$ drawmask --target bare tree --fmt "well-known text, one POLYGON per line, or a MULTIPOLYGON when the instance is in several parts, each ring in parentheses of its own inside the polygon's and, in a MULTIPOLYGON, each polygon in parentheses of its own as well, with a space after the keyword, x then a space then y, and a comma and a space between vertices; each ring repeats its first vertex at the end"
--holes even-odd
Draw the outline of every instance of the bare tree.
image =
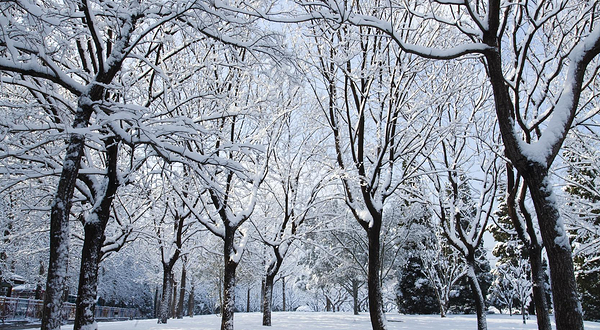
POLYGON ((314 34, 318 36, 318 56, 315 60, 324 89, 322 97, 317 86, 314 87, 322 109, 330 129, 336 154, 336 162, 346 202, 354 217, 364 230, 368 239, 368 282, 371 322, 374 329, 386 329, 386 324, 381 286, 382 267, 381 252, 381 238, 384 208, 389 198, 406 179, 414 176, 430 144, 435 144, 434 131, 436 125, 427 125, 436 118, 427 115, 421 108, 411 106, 415 95, 411 93, 411 84, 416 78, 420 62, 411 56, 401 52, 382 34, 373 28, 342 29, 332 32, 327 27, 315 28, 314 34))
MULTIPOLYGON (((302 109, 293 109, 279 121, 281 133, 273 152, 270 163, 269 174, 263 186, 269 195, 266 199, 264 223, 261 225, 259 221, 253 221, 259 229, 261 240, 268 246, 269 250, 263 287, 262 311, 263 315, 262 326, 271 326, 272 299, 274 282, 285 259, 292 248, 292 244, 305 232, 309 232, 312 226, 304 230, 306 219, 321 211, 322 198, 319 194, 327 184, 328 176, 327 171, 317 170, 321 160, 324 155, 322 134, 317 129, 306 132, 302 129, 306 122, 300 119, 302 109)), ((301 94, 288 101, 297 104, 302 104, 298 99, 301 94)), ((284 108, 291 109, 291 103, 284 108)))
POLYGON ((556 317, 557 329, 583 329, 583 321, 578 299, 570 245, 552 190, 549 171, 578 113, 581 94, 597 76, 597 64, 587 67, 600 52, 600 29, 595 18, 597 5, 583 1, 576 4, 548 1, 517 4, 503 3, 499 0, 473 3, 468 1, 413 4, 398 3, 368 14, 364 11, 355 11, 352 6, 334 1, 322 3, 323 8, 307 15, 314 19, 321 17, 338 22, 347 22, 354 25, 373 27, 385 32, 403 50, 426 58, 444 60, 457 58, 468 54, 482 55, 485 60, 485 70, 492 86, 496 113, 507 157, 526 182, 535 208, 543 242, 548 256, 556 317), (430 27, 430 23, 441 27, 435 38, 434 46, 415 43, 415 36, 419 36, 430 27), (392 11, 404 13, 412 19, 394 21, 389 18, 392 11))
POLYGON ((477 250, 482 246, 482 239, 489 220, 492 216, 498 183, 498 173, 496 151, 497 145, 494 141, 493 122, 473 119, 482 115, 478 108, 476 101, 469 116, 464 111, 469 108, 470 101, 463 102, 447 103, 441 106, 443 119, 440 124, 448 127, 447 137, 442 141, 438 155, 439 161, 433 159, 430 163, 432 168, 432 179, 438 203, 435 213, 438 218, 449 243, 462 255, 466 264, 466 274, 475 300, 479 330, 487 330, 485 296, 479 282, 477 263, 477 250), (476 128, 474 122, 478 123, 476 128))

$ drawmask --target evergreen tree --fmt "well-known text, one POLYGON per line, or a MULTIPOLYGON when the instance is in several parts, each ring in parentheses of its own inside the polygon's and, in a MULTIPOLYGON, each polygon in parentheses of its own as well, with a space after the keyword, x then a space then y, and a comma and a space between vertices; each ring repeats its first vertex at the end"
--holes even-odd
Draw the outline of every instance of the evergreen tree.
MULTIPOLYGON (((450 309, 452 312, 470 314, 475 313, 475 303, 472 292, 466 277, 464 277, 458 282, 453 295, 450 300, 450 309)), ((491 272, 491 266, 486 256, 486 252, 482 244, 475 250, 475 272, 483 294, 483 297, 487 297, 490 286, 491 287, 494 277, 491 272)))
POLYGON ((421 258, 417 256, 411 256, 405 264, 399 269, 398 276, 397 303, 399 312, 406 314, 432 314, 439 313, 439 304, 435 294, 434 288, 423 272, 423 266, 421 258))

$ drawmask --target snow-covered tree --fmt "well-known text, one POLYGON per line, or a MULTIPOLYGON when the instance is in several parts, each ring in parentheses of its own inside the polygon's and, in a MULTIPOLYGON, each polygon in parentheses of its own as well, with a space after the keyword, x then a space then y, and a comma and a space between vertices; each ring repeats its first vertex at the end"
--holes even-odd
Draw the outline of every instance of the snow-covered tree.
POLYGON ((478 102, 478 98, 468 98, 462 101, 449 102, 441 106, 442 125, 448 127, 447 134, 441 144, 437 154, 432 155, 430 164, 433 172, 431 176, 434 189, 433 194, 437 204, 434 210, 449 244, 461 254, 466 264, 466 277, 474 299, 478 322, 478 330, 487 329, 486 316, 486 286, 485 273, 489 271, 489 263, 485 259, 485 254, 482 250, 482 241, 489 219, 493 216, 493 212, 498 182, 498 166, 495 153, 497 148, 493 128, 494 123, 486 119, 480 108, 483 103, 478 102), (469 113, 465 113, 466 109, 471 109, 469 113), (476 127, 473 122, 477 121, 476 127))
POLYGON ((600 27, 596 19, 597 7, 594 2, 529 1, 514 3, 498 0, 489 0, 483 2, 451 1, 416 3, 393 2, 379 7, 376 0, 371 7, 379 10, 363 11, 364 1, 359 7, 349 2, 326 1, 314 7, 308 16, 314 19, 324 18, 337 24, 346 22, 358 27, 371 27, 383 32, 404 51, 434 60, 449 60, 467 56, 481 57, 485 60, 477 72, 485 72, 493 90, 494 106, 506 155, 528 186, 548 257, 556 318, 557 329, 583 329, 583 321, 575 281, 572 252, 550 179, 550 170, 568 132, 576 121, 586 119, 585 111, 579 111, 587 104, 587 98, 596 94, 585 92, 597 77, 598 62, 594 60, 600 52, 600 27), (402 14, 408 19, 393 19, 402 14), (425 33, 430 37, 420 39, 425 33))
POLYGON ((310 226, 306 226, 306 219, 324 211, 323 197, 319 194, 328 184, 328 170, 319 170, 322 159, 325 155, 323 143, 323 134, 301 117, 308 117, 309 113, 301 113, 302 109, 292 109, 292 103, 300 105, 298 98, 302 95, 299 89, 294 92, 286 107, 290 112, 280 118, 279 137, 270 161, 269 174, 263 186, 266 193, 260 214, 264 214, 264 218, 253 222, 260 228, 259 234, 267 249, 266 273, 264 277, 262 310, 264 326, 271 326, 272 300, 274 281, 286 257, 292 248, 294 242, 303 234, 323 224, 313 221, 310 226))
POLYGON ((493 295, 509 309, 509 312, 512 316, 513 307, 518 307, 523 318, 523 323, 526 324, 527 307, 531 300, 531 296, 533 284, 530 278, 530 265, 528 261, 524 259, 518 259, 515 265, 508 263, 498 266, 494 271, 496 278, 493 283, 491 290, 493 295))
POLYGON ((362 227, 368 239, 368 277, 369 305, 372 327, 377 330, 386 329, 382 287, 382 240, 381 233, 389 230, 384 224, 384 211, 391 201, 390 197, 396 192, 403 181, 415 175, 423 159, 422 155, 436 139, 432 137, 435 126, 429 124, 436 118, 428 115, 415 99, 418 95, 411 87, 421 68, 422 62, 401 51, 383 34, 372 28, 342 28, 333 32, 327 23, 313 25, 311 34, 317 36, 313 62, 316 74, 313 88, 326 122, 330 129, 332 142, 335 151, 334 160, 341 181, 346 202, 356 220, 362 227))
POLYGON ((411 256, 405 264, 400 269, 398 274, 399 280, 397 291, 397 296, 398 312, 406 314, 433 314, 440 312, 440 305, 436 296, 436 292, 433 284, 426 275, 422 259, 417 256, 411 256))
POLYGON ((597 135, 593 130, 578 128, 572 132, 571 138, 567 143, 563 157, 567 166, 565 193, 566 205, 565 210, 566 224, 570 235, 574 253, 576 277, 585 319, 596 320, 600 319, 600 285, 598 281, 600 277, 600 259, 598 242, 600 237, 600 209, 599 178, 600 170, 598 166, 597 135))

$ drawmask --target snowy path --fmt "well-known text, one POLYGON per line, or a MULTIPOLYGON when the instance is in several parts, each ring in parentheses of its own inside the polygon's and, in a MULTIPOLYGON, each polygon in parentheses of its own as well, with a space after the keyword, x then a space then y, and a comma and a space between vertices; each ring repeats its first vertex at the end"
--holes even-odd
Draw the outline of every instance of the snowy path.
MULTIPOLYGON (((291 312, 274 312, 273 317, 273 326, 269 328, 261 326, 262 317, 260 313, 235 313, 235 330, 330 330, 334 329, 347 330, 371 330, 368 313, 364 313, 358 316, 347 313, 313 313, 291 312)), ((476 319, 474 315, 451 315, 444 319, 437 316, 427 316, 387 314, 389 330, 409 329, 414 330, 461 330, 476 329, 476 319)), ((99 323, 98 330, 215 330, 220 328, 220 318, 214 315, 205 315, 192 318, 185 318, 180 320, 170 319, 167 324, 157 324, 155 319, 146 320, 103 323, 99 323)), ((523 326, 521 317, 517 315, 511 317, 507 315, 488 315, 488 330, 537 329, 535 319, 528 320, 527 324, 523 326)), ((600 330, 600 323, 586 321, 585 330, 600 330)), ((61 330, 71 330, 73 326, 64 326, 61 330)))

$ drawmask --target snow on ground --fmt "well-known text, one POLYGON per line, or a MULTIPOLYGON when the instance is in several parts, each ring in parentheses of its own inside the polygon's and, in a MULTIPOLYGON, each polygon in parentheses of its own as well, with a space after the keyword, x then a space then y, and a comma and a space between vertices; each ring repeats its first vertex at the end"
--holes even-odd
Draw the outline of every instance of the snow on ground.
MULTIPOLYGON (((368 312, 357 316, 347 313, 280 312, 273 312, 272 327, 268 328, 262 326, 262 315, 258 313, 235 313, 235 330, 241 330, 331 330, 335 329, 348 330, 367 330, 371 329, 368 312)), ((387 314, 389 330, 409 329, 414 330, 465 330, 477 328, 475 315, 451 315, 443 319, 438 315, 425 316, 413 315, 387 314)), ((170 319, 167 324, 157 324, 156 319, 99 323, 98 328, 100 330, 215 330, 220 328, 220 318, 214 314, 181 319, 170 319)), ((535 317, 527 321, 526 325, 522 324, 522 319, 520 315, 510 316, 509 315, 487 315, 488 330, 537 329, 535 317)), ((600 323, 586 321, 585 330, 600 330, 600 323)), ((62 326, 62 330, 72 330, 72 325, 62 326)), ((31 328, 35 330, 39 328, 31 328)))

